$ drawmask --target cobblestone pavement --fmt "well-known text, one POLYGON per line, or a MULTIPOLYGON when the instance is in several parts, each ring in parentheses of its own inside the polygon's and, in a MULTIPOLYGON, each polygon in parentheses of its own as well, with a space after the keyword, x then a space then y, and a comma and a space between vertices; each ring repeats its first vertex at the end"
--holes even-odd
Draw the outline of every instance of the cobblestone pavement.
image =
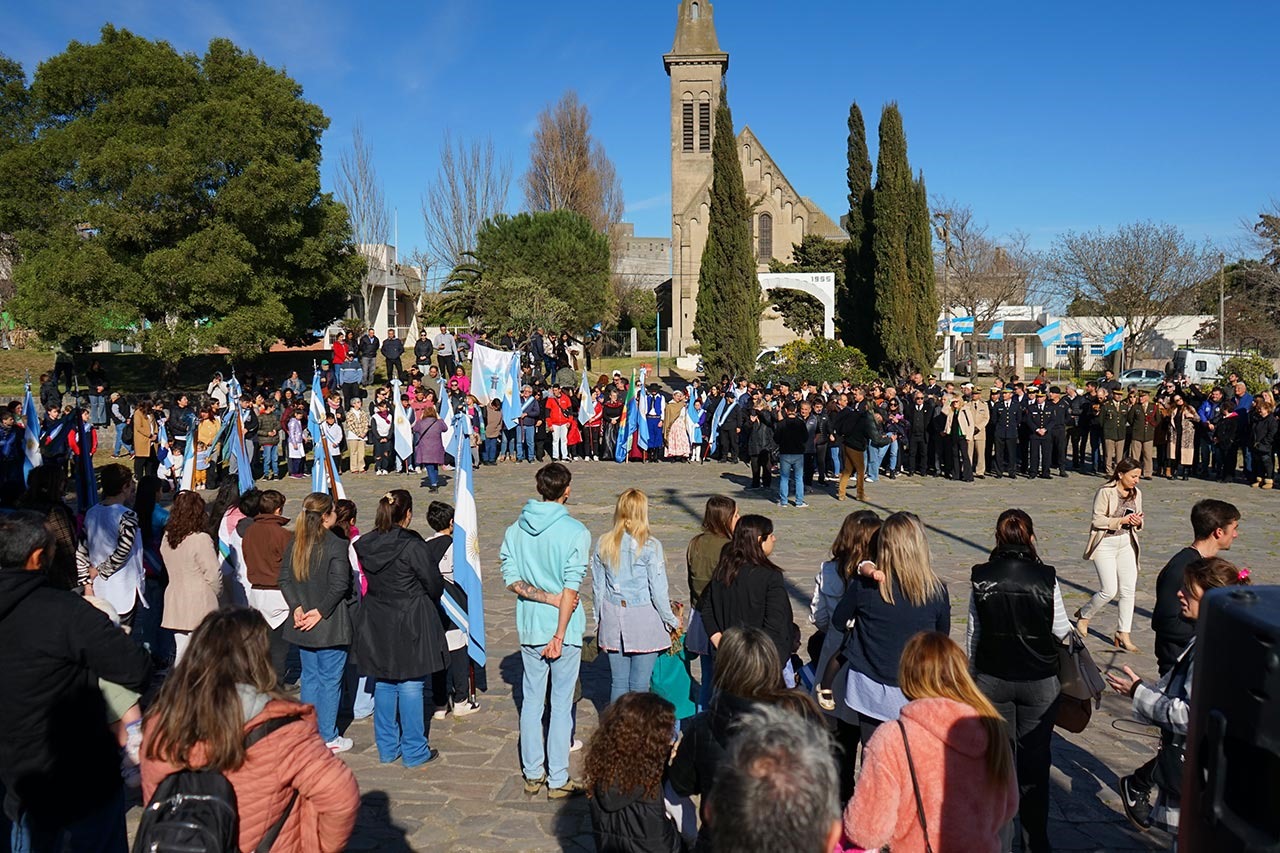
MULTIPOLYGON (((443 758, 420 770, 378 764, 370 721, 355 722, 346 730, 356 747, 344 756, 359 778, 364 803, 349 850, 454 850, 591 851, 590 821, 585 801, 553 803, 522 794, 518 753, 517 703, 512 688, 521 680, 512 597, 499 582, 497 554, 503 532, 533 492, 534 466, 504 463, 476 472, 476 499, 480 516, 480 545, 485 576, 489 663, 481 714, 433 722, 429 738, 443 758)), ((904 478, 867 485, 868 507, 884 513, 907 509, 920 515, 928 528, 935 568, 951 589, 954 639, 964 636, 968 568, 989 551, 995 518, 1002 509, 1018 505, 1033 514, 1043 558, 1057 567, 1068 614, 1084 603, 1097 585, 1093 565, 1082 560, 1092 496, 1101 479, 1072 475, 1069 479, 980 481, 971 484, 904 478)), ((739 499, 742 511, 769 514, 778 526, 777 562, 785 568, 797 622, 808 635, 807 609, 815 574, 844 515, 860 506, 856 501, 836 502, 828 489, 810 495, 810 509, 781 508, 763 492, 743 492, 750 479, 746 466, 575 463, 571 511, 597 535, 608 529, 616 494, 626 486, 637 486, 650 496, 652 530, 673 558, 667 569, 674 597, 687 597, 683 561, 678 557, 698 526, 706 497, 720 492, 739 499)), ((1059 850, 1104 851, 1166 849, 1171 839, 1158 831, 1140 835, 1125 820, 1116 789, 1119 778, 1153 755, 1155 732, 1129 720, 1127 700, 1109 694, 1085 733, 1053 738, 1051 837, 1059 850)), ((1275 582, 1280 530, 1272 521, 1280 496, 1235 485, 1157 480, 1143 483, 1146 522, 1133 640, 1145 653, 1125 656, 1108 643, 1117 613, 1114 603, 1095 619, 1089 646, 1101 668, 1129 664, 1142 675, 1156 675, 1149 621, 1155 575, 1168 557, 1190 540, 1188 513, 1193 501, 1210 495, 1237 503, 1243 513, 1242 534, 1230 557, 1239 564, 1252 566, 1260 583, 1275 582)), ((377 497, 392 487, 408 487, 423 506, 430 496, 414 476, 346 475, 347 492, 360 508, 359 527, 369 528, 377 497)), ((585 740, 595 727, 609 692, 608 664, 603 658, 582 668, 583 701, 579 704, 577 736, 585 740)), ((285 514, 297 506, 308 481, 285 481, 279 486, 291 498, 285 514)), ((582 753, 573 754, 572 773, 579 771, 582 753)), ((425 524, 421 505, 413 526, 425 524)))

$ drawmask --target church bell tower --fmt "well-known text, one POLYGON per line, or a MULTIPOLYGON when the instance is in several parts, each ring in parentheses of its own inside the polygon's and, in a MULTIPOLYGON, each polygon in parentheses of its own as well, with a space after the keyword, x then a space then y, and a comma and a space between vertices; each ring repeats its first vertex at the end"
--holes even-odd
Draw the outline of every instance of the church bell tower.
POLYGON ((664 66, 670 78, 671 104, 672 294, 671 351, 678 356, 692 343, 700 263, 707 235, 708 194, 712 171, 712 137, 715 113, 729 60, 728 54, 720 50, 714 25, 712 3, 707 0, 681 0, 672 51, 664 55, 664 66))

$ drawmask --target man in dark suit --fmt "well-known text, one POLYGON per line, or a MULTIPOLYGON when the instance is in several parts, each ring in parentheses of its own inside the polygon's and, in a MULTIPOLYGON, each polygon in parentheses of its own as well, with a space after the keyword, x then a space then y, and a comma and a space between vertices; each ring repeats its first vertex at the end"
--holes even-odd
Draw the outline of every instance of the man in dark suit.
POLYGON ((913 394, 912 401, 904 413, 909 426, 908 435, 907 458, 903 466, 905 473, 923 476, 926 472, 928 461, 929 428, 934 416, 934 409, 928 402, 922 390, 916 389, 913 394))
POLYGON ((1013 400, 1014 389, 1006 386, 1002 389, 1000 402, 996 404, 991 421, 996 425, 994 431, 996 447, 995 461, 996 465, 995 476, 1006 476, 1012 479, 1016 478, 1018 469, 1018 432, 1021 425, 1021 410, 1013 400))
POLYGON ((1032 478, 1038 476, 1042 478, 1050 478, 1050 442, 1049 431, 1053 417, 1053 411, 1046 403, 1046 394, 1042 387, 1037 387, 1034 400, 1024 412, 1023 418, 1028 434, 1028 460, 1027 477, 1032 478))
POLYGON ((1048 391, 1049 403, 1052 413, 1049 430, 1049 435, 1053 458, 1056 459, 1060 477, 1067 477, 1066 465, 1068 434, 1068 426, 1073 420, 1072 404, 1064 398, 1058 386, 1051 386, 1048 391))

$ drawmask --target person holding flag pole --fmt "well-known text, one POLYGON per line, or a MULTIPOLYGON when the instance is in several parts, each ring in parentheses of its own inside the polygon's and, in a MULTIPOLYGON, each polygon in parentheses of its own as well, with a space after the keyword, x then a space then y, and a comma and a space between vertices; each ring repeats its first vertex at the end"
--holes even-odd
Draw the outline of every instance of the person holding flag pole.
POLYGON ((323 429, 326 419, 323 391, 320 381, 319 372, 313 361, 313 378, 309 405, 308 428, 313 444, 312 491, 331 495, 336 499, 345 499, 345 494, 329 444, 323 429))
POLYGON ((23 443, 24 449, 23 472, 23 480, 25 485, 32 469, 39 467, 43 464, 43 458, 41 452, 41 420, 31 391, 30 376, 29 371, 26 378, 23 408, 24 434, 23 443))

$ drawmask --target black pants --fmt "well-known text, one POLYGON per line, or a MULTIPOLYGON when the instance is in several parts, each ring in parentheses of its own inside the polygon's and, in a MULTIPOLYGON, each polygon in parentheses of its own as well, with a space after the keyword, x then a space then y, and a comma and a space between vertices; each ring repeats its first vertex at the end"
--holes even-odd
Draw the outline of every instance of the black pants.
POLYGON ((458 650, 449 652, 449 666, 432 674, 432 695, 438 706, 445 706, 451 702, 456 705, 466 702, 470 696, 469 677, 469 665, 470 659, 465 646, 458 650))
POLYGON ((386 357, 386 369, 388 382, 396 378, 404 379, 404 374, 400 358, 394 358, 386 357))
POLYGON ((751 457, 752 483, 753 488, 763 487, 767 489, 772 485, 772 460, 770 452, 766 450, 758 453, 751 457))
POLYGON ((279 684, 284 685, 288 672, 288 661, 291 645, 284 637, 285 624, 293 617, 289 615, 275 628, 270 629, 269 636, 269 648, 272 665, 276 672, 279 684))
POLYGON ((828 445, 823 444, 816 447, 816 467, 817 479, 819 483, 825 483, 831 476, 831 459, 828 445))
POLYGON ((445 378, 446 384, 449 378, 453 376, 456 370, 456 361, 455 356, 437 355, 437 360, 441 376, 445 378))
POLYGON ((721 460, 726 461, 736 461, 738 452, 738 435, 732 428, 722 427, 718 433, 718 444, 717 448, 720 453, 721 460))
MULTIPOLYGON (((1036 681, 1014 682, 979 673, 975 679, 979 687, 1004 718, 1013 737, 1013 749, 1020 796, 1019 812, 1023 850, 1032 853, 1050 850, 1048 831, 1050 748, 1060 687, 1057 675, 1036 681)), ((1012 849, 1012 828, 1011 824, 1002 833, 1002 849, 1012 849)))
POLYGON ((839 775, 840 801, 842 807, 852 798, 855 788, 855 776, 857 755, 860 743, 860 726, 856 723, 850 723, 837 719, 835 723, 834 742, 837 748, 836 757, 839 775))
POLYGON ((1050 452, 1051 448, 1048 436, 1041 436, 1033 435, 1029 442, 1029 461, 1027 471, 1028 476, 1041 476, 1046 477, 1050 476, 1050 452))
POLYGON ((1067 437, 1070 445, 1071 450, 1072 468, 1079 471, 1083 468, 1082 459, 1086 452, 1087 438, 1087 431, 1079 427, 1073 427, 1069 429, 1067 437))
POLYGON ((55 363, 55 383, 65 381, 66 392, 72 392, 74 383, 74 367, 72 363, 68 362, 55 363))
POLYGON ((971 483, 974 479, 972 462, 968 449, 968 443, 963 439, 952 438, 949 443, 951 450, 950 471, 952 479, 971 483))
POLYGON ((996 439, 996 454, 995 459, 999 474, 1008 476, 1016 474, 1018 469, 1018 443, 1016 437, 1002 437, 996 439))
POLYGON ((1065 430, 1051 431, 1049 435, 1053 453, 1053 459, 1056 463, 1060 473, 1064 473, 1067 465, 1067 434, 1065 430))
POLYGON ((155 476, 158 466, 158 462, 154 456, 135 456, 134 460, 135 480, 140 481, 143 477, 150 476, 155 476))
POLYGON ((923 475, 926 471, 928 458, 928 441, 925 435, 911 435, 908 444, 907 460, 904 464, 904 469, 910 473, 923 475))

